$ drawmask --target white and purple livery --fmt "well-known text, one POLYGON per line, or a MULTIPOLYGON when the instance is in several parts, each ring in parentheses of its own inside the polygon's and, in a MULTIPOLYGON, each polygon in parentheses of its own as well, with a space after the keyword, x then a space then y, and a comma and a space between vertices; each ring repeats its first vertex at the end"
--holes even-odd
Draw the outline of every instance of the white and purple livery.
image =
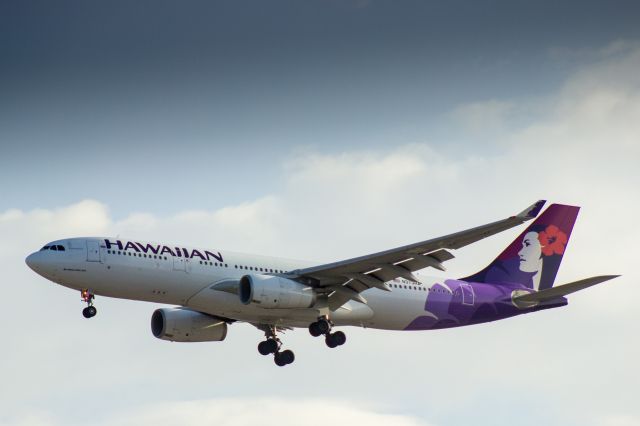
POLYGON ((419 278, 413 273, 426 268, 444 270, 443 263, 454 257, 450 252, 535 218, 545 203, 542 199, 518 215, 457 233, 373 254, 328 264, 311 265, 307 262, 229 252, 210 248, 193 248, 104 237, 63 239, 49 243, 25 259, 28 266, 42 276, 56 283, 79 291, 87 306, 82 313, 88 319, 98 312, 93 304, 96 295, 178 305, 179 307, 157 309, 151 317, 151 330, 156 337, 164 340, 184 342, 221 341, 225 339, 229 325, 238 321, 252 324, 264 332, 266 339, 257 346, 262 355, 273 354, 276 365, 283 366, 294 361, 292 350, 283 350, 278 334, 287 328, 305 327, 315 337, 323 335, 328 346, 333 348, 345 344, 345 332, 333 330, 337 326, 354 326, 393 330, 428 330, 462 326, 493 321, 513 316, 566 305, 566 295, 616 277, 612 276, 594 277, 558 286, 554 282, 578 213, 579 207, 553 204, 542 214, 485 269, 468 277, 455 279, 419 278))

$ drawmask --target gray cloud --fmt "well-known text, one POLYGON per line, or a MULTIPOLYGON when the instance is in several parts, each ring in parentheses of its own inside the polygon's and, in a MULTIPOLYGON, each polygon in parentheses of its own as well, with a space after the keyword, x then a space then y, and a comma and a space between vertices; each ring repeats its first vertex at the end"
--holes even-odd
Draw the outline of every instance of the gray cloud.
POLYGON ((121 218, 129 212, 122 205, 169 214, 193 206, 187 186, 196 193, 207 194, 205 208, 210 210, 256 198, 278 183, 278 169, 271 166, 302 145, 328 154, 369 149, 384 150, 391 142, 403 144, 425 141, 448 150, 471 149, 469 140, 453 131, 446 113, 471 100, 526 98, 555 89, 570 72, 593 60, 593 56, 549 54, 550 50, 574 52, 605 45, 616 39, 638 39, 637 4, 629 1, 545 2, 478 2, 370 1, 364 8, 360 2, 336 1, 316 3, 292 1, 268 2, 153 1, 100 3, 79 1, 57 2, 55 7, 43 1, 20 1, 0 5, 0 139, 5 155, 0 156, 0 180, 7 181, 19 173, 22 187, 5 186, 0 206, 3 210, 18 205, 28 209, 57 203, 70 204, 83 198, 100 198, 121 218), (146 189, 161 183, 172 201, 146 189), (189 168, 176 166, 175 158, 190 164, 189 168), (260 180, 245 170, 260 170, 260 180))
MULTIPOLYGON (((640 295, 635 257, 638 232, 633 225, 640 201, 636 193, 640 178, 635 171, 638 152, 640 85, 636 72, 640 65, 640 52, 634 48, 621 55, 605 59, 571 76, 559 91, 534 102, 542 112, 520 126, 503 125, 488 155, 482 155, 482 148, 452 154, 436 145, 421 143, 386 148, 346 149, 339 153, 312 149, 295 153, 282 160, 282 185, 253 198, 214 209, 187 209, 170 215, 144 211, 115 217, 106 204, 89 200, 57 209, 7 210, 0 214, 0 250, 6 262, 3 277, 5 293, 4 319, 16 323, 6 330, 0 374, 0 423, 77 424, 86 421, 85 407, 100 421, 126 419, 129 414, 154 419, 154 408, 165 403, 182 419, 196 401, 209 400, 215 408, 229 399, 240 405, 270 395, 287 404, 302 396, 312 401, 339 400, 374 413, 402 413, 406 421, 453 425, 476 423, 496 425, 580 424, 605 426, 635 424, 640 417, 634 398, 639 376, 635 365, 640 353, 633 325, 640 320, 635 304, 640 295), (288 369, 277 369, 254 351, 261 334, 249 326, 234 324, 225 343, 185 345, 156 341, 147 330, 153 306, 139 302, 99 299, 100 315, 90 322, 82 320, 78 295, 35 276, 23 264, 24 255, 57 236, 107 233, 330 261, 469 227, 513 213, 539 197, 584 206, 558 279, 563 282, 604 273, 622 273, 624 277, 573 296, 568 307, 491 324, 438 332, 408 333, 348 329, 349 343, 335 352, 326 349, 303 330, 285 334, 285 344, 296 350, 298 361, 288 369)), ((462 276, 482 267, 515 236, 511 232, 459 251, 448 275, 462 276)), ((482 117, 483 103, 473 102, 473 108, 457 108, 482 117)), ((532 108, 526 101, 509 100, 516 112, 532 108)), ((500 124, 494 112, 497 99, 486 102, 487 112, 500 124)))

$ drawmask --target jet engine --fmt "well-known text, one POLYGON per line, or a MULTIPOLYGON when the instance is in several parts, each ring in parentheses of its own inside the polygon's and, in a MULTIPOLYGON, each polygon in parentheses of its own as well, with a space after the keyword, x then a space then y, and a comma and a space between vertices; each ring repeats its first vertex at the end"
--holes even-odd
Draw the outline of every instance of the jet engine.
POLYGON ((159 339, 178 342, 194 342, 221 341, 225 339, 227 332, 227 324, 223 321, 217 318, 185 308, 165 308, 157 309, 153 314, 151 320, 151 328, 153 335, 159 339))
POLYGON ((292 280, 280 277, 256 274, 258 275, 246 275, 241 278, 239 284, 239 297, 241 302, 246 305, 253 304, 262 308, 270 309, 285 308, 295 309, 298 308, 308 308, 314 305, 316 298, 316 294, 312 287, 304 285, 292 280))

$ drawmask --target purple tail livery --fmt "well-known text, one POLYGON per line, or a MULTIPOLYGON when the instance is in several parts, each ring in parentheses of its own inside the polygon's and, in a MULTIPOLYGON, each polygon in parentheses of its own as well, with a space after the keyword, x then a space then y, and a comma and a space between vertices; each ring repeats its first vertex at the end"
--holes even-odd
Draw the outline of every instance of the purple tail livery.
POLYGON ((505 249, 491 264, 481 271, 471 276, 461 279, 468 282, 514 285, 520 284, 537 291, 547 289, 552 287, 569 240, 575 222, 579 211, 579 207, 553 204, 505 249))

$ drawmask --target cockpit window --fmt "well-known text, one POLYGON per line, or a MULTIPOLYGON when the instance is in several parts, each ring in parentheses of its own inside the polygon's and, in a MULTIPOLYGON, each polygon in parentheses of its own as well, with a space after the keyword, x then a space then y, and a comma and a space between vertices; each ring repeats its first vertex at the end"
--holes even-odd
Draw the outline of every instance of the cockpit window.
POLYGON ((44 246, 40 251, 50 250, 57 251, 65 251, 65 247, 61 245, 46 245, 48 246, 44 246))

